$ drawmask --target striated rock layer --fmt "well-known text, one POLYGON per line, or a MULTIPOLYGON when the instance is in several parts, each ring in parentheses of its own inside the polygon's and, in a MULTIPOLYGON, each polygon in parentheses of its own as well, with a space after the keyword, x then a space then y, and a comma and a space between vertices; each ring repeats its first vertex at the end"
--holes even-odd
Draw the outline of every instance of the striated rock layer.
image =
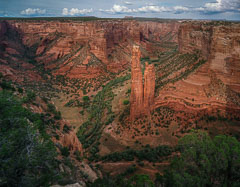
MULTIPOLYGON (((131 61, 131 52, 133 43, 141 46, 142 55, 156 57, 158 53, 164 50, 159 44, 166 41, 173 42, 177 42, 177 34, 180 23, 176 21, 166 22, 143 21, 129 20, 117 20, 76 21, 46 21, 42 20, 38 21, 22 21, 10 20, 1 22, 0 31, 0 37, 7 29, 16 35, 21 40, 20 45, 31 51, 37 63, 44 64, 45 69, 51 70, 54 75, 65 75, 70 78, 95 78, 108 72, 112 72, 116 73, 128 68, 131 61)), ((11 46, 9 50, 15 51, 22 53, 18 48, 11 46)), ((8 46, 8 41, 6 41, 8 46)), ((15 46, 17 45, 15 41, 15 46)))
POLYGON ((132 67, 134 62, 139 63, 132 72, 135 76, 132 77, 133 85, 131 100, 132 102, 131 114, 134 116, 150 110, 143 110, 153 105, 157 107, 163 103, 167 105, 171 101, 177 108, 177 104, 182 105, 185 101, 189 102, 188 108, 196 110, 204 108, 210 108, 215 105, 227 108, 239 107, 239 103, 240 84, 239 80, 240 74, 240 23, 230 23, 198 21, 164 21, 159 22, 155 21, 123 20, 118 20, 72 21, 67 20, 63 21, 25 21, 9 20, 0 22, 0 72, 15 81, 22 82, 26 77, 33 81, 40 81, 41 78, 35 69, 35 65, 43 64, 45 69, 47 69, 54 75, 64 75, 70 78, 85 78, 89 79, 98 77, 110 73, 117 73, 129 67, 132 61, 132 67), (208 61, 192 72, 185 78, 179 80, 173 84, 169 83, 161 89, 158 97, 153 100, 153 88, 155 83, 153 73, 147 73, 153 71, 151 65, 146 65, 146 70, 144 74, 144 86, 140 84, 142 79, 139 57, 149 57, 150 60, 160 60, 162 52, 172 49, 178 45, 179 53, 201 53, 201 56, 208 61), (133 44, 137 44, 141 53, 137 55, 135 60, 130 59, 133 44), (196 105, 195 108, 189 105, 196 105))
POLYGON ((240 83, 239 79, 240 75, 240 24, 234 23, 222 24, 215 24, 212 22, 187 22, 182 24, 179 28, 178 38, 179 42, 179 51, 182 53, 189 53, 200 52, 207 62, 186 78, 168 86, 160 91, 158 98, 155 101, 155 107, 163 105, 172 106, 181 110, 185 109, 189 112, 196 112, 200 110, 206 110, 209 114, 214 110, 221 110, 225 115, 232 116, 239 116, 240 106, 240 83))

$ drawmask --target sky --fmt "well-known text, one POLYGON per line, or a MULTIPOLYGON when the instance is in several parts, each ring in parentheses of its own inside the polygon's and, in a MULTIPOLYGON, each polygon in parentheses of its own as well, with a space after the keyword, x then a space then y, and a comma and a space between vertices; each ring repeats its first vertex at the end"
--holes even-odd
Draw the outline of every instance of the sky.
POLYGON ((101 17, 122 18, 126 16, 141 17, 168 18, 185 19, 217 19, 236 20, 240 20, 240 0, 0 0, 0 17, 63 17, 92 16, 101 17))

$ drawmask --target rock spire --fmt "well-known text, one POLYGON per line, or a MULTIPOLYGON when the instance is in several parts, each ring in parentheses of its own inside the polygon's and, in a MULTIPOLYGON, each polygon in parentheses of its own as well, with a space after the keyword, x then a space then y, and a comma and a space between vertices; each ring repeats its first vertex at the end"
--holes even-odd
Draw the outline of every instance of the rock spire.
POLYGON ((131 71, 131 77, 132 83, 131 88, 130 105, 130 116, 132 120, 142 115, 149 114, 151 110, 151 108, 154 103, 155 81, 155 72, 154 65, 150 64, 150 66, 146 61, 145 65, 144 78, 144 85, 143 82, 143 78, 140 60, 141 54, 139 47, 140 46, 134 45, 133 48, 132 52, 131 71))

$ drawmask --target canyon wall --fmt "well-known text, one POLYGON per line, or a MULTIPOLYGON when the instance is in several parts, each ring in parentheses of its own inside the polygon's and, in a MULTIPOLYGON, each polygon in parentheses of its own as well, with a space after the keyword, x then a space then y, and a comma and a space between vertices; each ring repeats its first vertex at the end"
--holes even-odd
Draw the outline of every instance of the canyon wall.
POLYGON ((14 20, 1 22, 1 24, 6 23, 9 30, 15 30, 19 35, 23 46, 35 53, 34 59, 39 63, 42 63, 46 69, 51 70, 54 75, 65 75, 71 78, 95 78, 108 72, 119 72, 129 67, 131 60, 131 52, 133 43, 141 46, 142 56, 156 56, 154 51, 160 51, 164 49, 155 44, 153 46, 153 41, 160 43, 167 40, 173 42, 177 42, 177 35, 179 24, 177 21, 171 22, 135 21, 137 20, 122 20, 114 20, 78 21, 46 21, 42 20, 36 21, 18 21, 14 20))
POLYGON ((217 77, 224 83, 229 86, 236 91, 240 92, 240 84, 239 80, 240 72, 240 63, 239 65, 240 57, 240 24, 231 24, 226 25, 222 24, 218 25, 214 25, 210 23, 200 23, 188 23, 180 25, 179 34, 179 51, 184 53, 188 52, 192 52, 195 50, 199 50, 209 62, 209 70, 215 73, 217 77))
POLYGON ((179 51, 183 53, 193 53, 197 51, 201 51, 202 55, 207 59, 210 53, 211 39, 213 31, 213 28, 210 26, 204 26, 201 22, 199 23, 195 23, 191 22, 191 23, 182 24, 179 28, 178 37, 179 51))
POLYGON ((230 115, 236 113, 239 117, 240 105, 240 83, 239 79, 240 75, 240 24, 236 23, 204 22, 189 21, 181 24, 178 35, 179 47, 179 53, 200 53, 202 57, 206 62, 187 77, 173 84, 170 84, 159 92, 159 96, 155 101, 156 107, 164 105, 175 107, 181 110, 185 109, 191 112, 202 110, 210 112, 213 110, 220 110, 230 115))
POLYGON ((149 114, 151 111, 154 103, 155 83, 155 74, 154 65, 148 65, 147 61, 145 64, 144 79, 144 85, 143 82, 142 70, 140 61, 141 53, 139 47, 139 46, 134 45, 136 46, 133 46, 132 54, 131 73, 131 78, 132 86, 131 84, 130 109, 130 116, 131 120, 132 120, 143 115, 149 114))
MULTIPOLYGON (((10 76, 15 80, 24 80, 24 74, 31 77, 32 80, 41 80, 36 72, 32 71, 34 66, 28 62, 33 59, 27 59, 24 55, 30 51, 31 56, 36 63, 41 64, 54 75, 64 75, 70 78, 97 78, 103 75, 107 75, 120 72, 134 65, 135 69, 133 74, 136 74, 133 84, 139 85, 136 76, 142 81, 142 75, 139 74, 140 58, 149 57, 150 60, 153 59, 161 60, 161 53, 173 49, 178 46, 179 53, 196 53, 201 54, 197 62, 204 58, 207 62, 201 65, 187 77, 178 81, 173 84, 169 84, 157 93, 158 97, 154 102, 158 107, 162 103, 168 103, 173 101, 166 99, 167 95, 175 98, 174 102, 178 104, 180 99, 186 101, 186 97, 194 99, 193 104, 199 105, 199 103, 214 103, 217 105, 233 107, 233 104, 237 105, 240 89, 239 74, 240 44, 239 40, 240 26, 236 23, 228 23, 200 21, 167 21, 163 22, 151 21, 127 20, 120 19, 117 20, 75 21, 46 21, 42 20, 38 21, 19 21, 13 20, 0 22, 1 52, 0 51, 1 72, 10 76), (132 46, 136 44, 139 46, 139 52, 142 54, 137 54, 132 59, 132 46), (171 90, 171 86, 177 88, 171 90), (19 77, 13 75, 18 73, 19 77), (139 63, 139 65, 134 64, 134 62, 139 63), (169 48, 170 43, 173 47, 169 48), (164 42, 167 46, 162 45, 164 42)), ((144 86, 135 86, 132 90, 137 89, 131 100, 137 103, 131 105, 144 106, 153 105, 153 92, 148 90, 152 90, 155 85, 153 73, 147 74, 146 72, 153 72, 152 65, 146 65, 146 69, 144 76, 144 86)), ((139 107, 131 107, 136 109, 136 113, 142 113, 137 111, 139 107)))

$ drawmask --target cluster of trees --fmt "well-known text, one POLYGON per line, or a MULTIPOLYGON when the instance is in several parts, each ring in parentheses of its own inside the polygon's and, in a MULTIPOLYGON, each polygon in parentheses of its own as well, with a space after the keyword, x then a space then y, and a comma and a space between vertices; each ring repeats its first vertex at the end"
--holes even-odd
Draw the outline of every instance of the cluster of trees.
POLYGON ((55 105, 54 105, 50 103, 47 104, 48 110, 48 111, 54 115, 54 119, 58 120, 62 119, 61 112, 56 110, 56 109, 55 105))
POLYGON ((180 154, 173 159, 169 168, 165 170, 164 175, 157 174, 154 182, 150 180, 148 176, 144 175, 136 175, 128 179, 123 175, 118 176, 114 178, 108 177, 95 181, 95 183, 89 186, 113 186, 130 187, 153 186, 176 187, 174 186, 183 187, 225 186, 231 186, 235 187, 240 186, 240 142, 238 142, 236 138, 224 135, 219 135, 212 138, 205 132, 199 131, 195 131, 180 139, 177 148, 180 154))
POLYGON ((161 158, 171 155, 173 151, 173 148, 165 145, 152 148, 149 145, 144 148, 140 150, 137 150, 129 149, 125 151, 121 152, 117 152, 101 157, 100 160, 117 162, 118 161, 124 160, 129 161, 133 161, 135 157, 139 159, 140 160, 147 160, 151 162, 153 162, 162 161, 159 159, 163 159, 161 158))
POLYGON ((80 102, 80 101, 76 99, 77 100, 71 99, 63 106, 68 107, 83 107, 83 109, 87 109, 89 107, 90 103, 90 98, 87 96, 83 96, 82 98, 83 102, 80 102))
POLYGON ((27 109, 22 107, 22 101, 16 98, 11 91, 4 90, 0 92, 0 186, 48 186, 59 179, 58 164, 57 160, 55 158, 57 154, 56 151, 55 146, 46 132, 45 127, 44 120, 40 114, 33 113, 27 109))
POLYGON ((165 174, 163 182, 168 186, 240 186, 240 144, 236 138, 230 136, 222 135, 214 136, 216 137, 212 138, 205 132, 197 131, 183 137, 179 142, 178 146, 181 156, 177 157, 173 160, 170 168, 165 174))
POLYGON ((104 179, 98 179, 92 184, 88 186, 95 187, 110 187, 114 186, 123 187, 154 187, 154 184, 148 175, 135 175, 128 179, 122 175, 120 175, 115 178, 107 177, 102 178, 104 179))
MULTIPOLYGON (((91 160, 95 157, 97 158, 96 152, 97 154, 98 150, 98 142, 101 137, 102 126, 105 124, 106 125, 112 123, 115 118, 115 114, 112 112, 112 108, 111 103, 114 98, 114 93, 113 95, 112 88, 115 86, 124 82, 125 81, 130 79, 130 74, 127 75, 122 77, 118 77, 110 81, 105 85, 102 86, 102 90, 97 93, 93 99, 90 106, 88 108, 89 115, 88 120, 87 122, 83 123, 81 127, 79 129, 77 135, 84 148, 89 148, 91 145, 93 149, 91 149, 92 157, 88 158, 91 160), (108 117, 103 121, 103 117, 105 109, 107 112, 108 117)), ((89 98, 86 96, 84 96, 83 99, 84 102, 89 103, 89 98)))

